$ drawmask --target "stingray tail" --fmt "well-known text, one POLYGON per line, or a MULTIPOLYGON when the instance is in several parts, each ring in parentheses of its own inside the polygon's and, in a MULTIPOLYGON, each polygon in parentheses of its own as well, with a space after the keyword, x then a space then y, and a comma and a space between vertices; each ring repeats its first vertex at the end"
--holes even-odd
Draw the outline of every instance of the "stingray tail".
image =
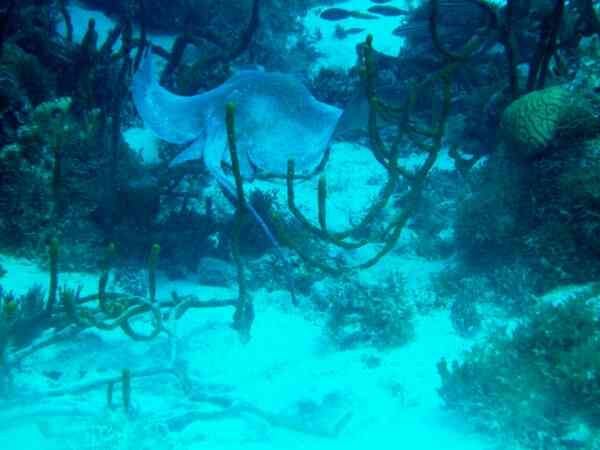
MULTIPOLYGON (((291 265, 285 256, 279 243, 276 238, 263 219, 248 201, 244 203, 267 237, 274 247, 280 259, 285 267, 285 274, 292 299, 293 305, 298 306, 298 301, 295 294, 295 284, 291 269, 291 265)), ((235 186, 226 178, 224 174, 217 169, 208 168, 221 187, 235 199, 237 198, 235 186)))

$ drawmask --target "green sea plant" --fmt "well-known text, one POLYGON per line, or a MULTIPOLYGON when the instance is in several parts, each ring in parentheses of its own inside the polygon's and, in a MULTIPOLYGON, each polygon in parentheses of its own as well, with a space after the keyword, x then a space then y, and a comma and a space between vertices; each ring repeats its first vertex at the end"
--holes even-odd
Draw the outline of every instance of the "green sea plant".
POLYGON ((53 74, 38 58, 12 42, 8 42, 3 47, 0 62, 0 96, 1 100, 0 110, 3 114, 10 111, 10 108, 26 110, 32 106, 36 106, 42 102, 48 100, 55 85, 53 74))
MULTIPOLYGON (((242 290, 237 298, 204 300, 192 295, 180 296, 174 291, 168 299, 157 297, 152 301, 148 298, 107 290, 107 274, 111 269, 115 253, 114 245, 109 246, 102 264, 97 293, 82 295, 82 287, 73 288, 67 285, 57 289, 60 276, 58 268, 59 240, 53 240, 49 248, 51 267, 49 281, 50 291, 56 293, 53 301, 49 295, 35 298, 41 299, 39 316, 46 320, 37 338, 17 345, 14 336, 21 331, 13 327, 23 307, 21 299, 9 294, 0 297, 0 429, 21 423, 24 417, 45 417, 67 415, 71 420, 78 416, 90 417, 99 423, 105 420, 104 412, 84 403, 77 405, 72 401, 81 394, 96 390, 106 389, 106 404, 109 411, 123 412, 122 421, 136 416, 137 406, 133 397, 132 386, 136 379, 169 375, 181 389, 186 405, 182 413, 175 413, 171 410, 163 414, 153 410, 144 412, 153 416, 152 421, 161 421, 171 431, 178 431, 197 421, 252 416, 259 418, 272 426, 323 437, 335 437, 342 431, 352 412, 347 412, 338 418, 307 424, 302 422, 302 417, 287 413, 272 413, 226 393, 220 388, 213 395, 203 381, 188 372, 179 359, 177 323, 189 311, 210 308, 234 307, 233 326, 243 339, 247 339, 253 315, 252 303, 242 290), (108 374, 92 375, 59 387, 25 386, 18 374, 26 359, 51 346, 66 347, 84 331, 99 333, 119 329, 135 341, 149 341, 166 337, 169 349, 167 361, 155 366, 148 366, 144 360, 132 363, 132 368, 127 367, 108 374), (121 403, 118 407, 112 399, 117 386, 121 393, 121 403), (201 404, 210 405, 213 412, 206 413, 201 404), (139 320, 148 315, 150 320, 139 320)), ((149 274, 154 272, 158 248, 152 247, 148 267, 149 274)))
MULTIPOLYGON (((82 194, 82 184, 89 183, 89 178, 82 182, 81 160, 85 158, 84 154, 93 148, 101 122, 99 110, 90 111, 82 116, 76 116, 72 110, 73 100, 69 97, 62 97, 38 104, 32 111, 28 121, 19 127, 17 141, 0 149, 0 171, 3 177, 2 194, 2 204, 6 214, 0 222, 4 234, 11 234, 10 240, 14 246, 26 246, 24 241, 35 241, 36 245, 47 236, 59 232, 64 225, 64 214, 70 210, 76 209, 82 213, 89 207, 90 200, 82 194), (64 200, 70 196, 70 203, 64 200)), ((86 172, 92 172, 94 167, 89 167, 86 172)))
POLYGON ((323 308, 327 314, 326 331, 333 342, 341 351, 364 346, 371 346, 383 350, 406 345, 414 336, 414 321, 415 309, 405 287, 405 278, 398 276, 392 276, 380 282, 366 282, 359 277, 343 276, 334 283, 323 281, 321 287, 314 290, 312 301, 319 307, 323 308))
POLYGON ((393 249, 402 231, 415 210, 429 173, 435 162, 440 151, 450 107, 450 87, 453 74, 457 67, 454 63, 448 64, 440 71, 411 86, 406 100, 398 106, 389 104, 379 97, 376 88, 377 71, 374 60, 372 43, 374 39, 370 34, 361 48, 361 74, 364 92, 369 104, 368 131, 370 149, 375 159, 386 171, 387 179, 375 201, 371 204, 357 224, 342 231, 332 231, 327 226, 326 219, 327 197, 327 183, 325 177, 320 177, 317 191, 318 225, 312 223, 302 212, 296 203, 295 184, 297 178, 295 160, 289 160, 286 180, 288 209, 304 230, 300 235, 292 236, 281 226, 276 229, 283 242, 293 248, 306 263, 327 273, 337 274, 371 267, 393 249), (344 250, 355 250, 373 243, 382 244, 372 256, 355 264, 340 264, 340 260, 330 260, 321 256, 318 250, 329 245, 344 250), (387 206, 393 195, 397 193, 401 186, 407 186, 402 195, 403 208, 396 211, 388 223, 378 225, 383 232, 374 237, 368 230, 372 229, 376 219, 387 206), (415 169, 403 168, 399 162, 399 146, 405 142, 411 142, 424 157, 424 161, 415 169), (414 114, 417 101, 425 92, 439 94, 439 103, 435 95, 431 96, 433 102, 430 123, 425 123, 414 114), (382 136, 380 127, 382 119, 395 127, 395 134, 389 143, 382 136), (366 233, 367 237, 357 237, 366 233), (307 246, 308 238, 312 244, 307 246))
POLYGON ((460 360, 449 362, 443 359, 437 364, 442 383, 439 392, 447 408, 465 417, 475 427, 513 439, 530 448, 569 448, 571 431, 580 426, 588 427, 593 435, 600 431, 600 330, 598 317, 600 286, 596 283, 589 289, 556 304, 546 301, 531 310, 526 319, 511 332, 501 329, 490 335, 487 341, 474 347, 460 360))
MULTIPOLYGON (((438 0, 429 0, 429 29, 435 49, 448 61, 465 62, 476 58, 482 48, 495 41, 503 48, 506 61, 510 97, 513 101, 525 94, 546 88, 553 75, 551 61, 555 62, 555 72, 564 72, 566 65, 561 56, 561 50, 576 48, 583 36, 592 36, 600 33, 598 13, 593 0, 582 0, 571 2, 563 0, 523 2, 519 0, 509 0, 501 7, 494 3, 486 0, 467 0, 467 2, 479 8, 483 13, 482 25, 475 28, 472 35, 459 51, 451 51, 447 48, 440 32, 443 22, 444 5, 438 0), (523 61, 524 56, 521 47, 525 31, 529 38, 537 36, 532 54, 528 58, 528 73, 524 83, 519 78, 518 67, 523 61), (535 31, 528 31, 530 24, 526 21, 533 18, 537 22, 535 31)), ((448 9, 446 14, 454 14, 453 9, 448 9)))
MULTIPOLYGON (((254 319, 254 310, 251 297, 249 295, 244 270, 244 266, 240 250, 240 236, 244 214, 247 210, 246 200, 244 194, 243 183, 237 149, 237 145, 235 125, 235 105, 232 103, 227 103, 225 117, 228 147, 232 166, 232 172, 234 177, 236 200, 235 206, 236 210, 233 237, 233 255, 236 265, 238 289, 238 303, 234 315, 233 322, 233 326, 240 334, 243 340, 248 341, 250 337, 250 329, 254 319)), ((290 290, 293 302, 296 303, 294 288, 291 285, 290 290)))

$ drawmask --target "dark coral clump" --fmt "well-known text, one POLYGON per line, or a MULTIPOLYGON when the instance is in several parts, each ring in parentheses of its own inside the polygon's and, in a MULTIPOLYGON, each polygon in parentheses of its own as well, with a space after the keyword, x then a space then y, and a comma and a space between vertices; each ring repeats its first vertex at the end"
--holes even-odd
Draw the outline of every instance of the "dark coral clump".
POLYGON ((592 444, 593 436, 600 436, 600 333, 596 285, 593 291, 576 296, 558 305, 544 303, 533 309, 527 321, 521 324, 511 333, 501 330, 485 344, 476 347, 466 354, 463 360, 450 363, 442 359, 437 365, 443 383, 439 392, 448 408, 460 412, 476 427, 513 438, 528 448, 570 448, 574 444, 583 447, 592 444), (584 442, 574 442, 574 430, 588 429, 584 442))
POLYGON ((403 278, 391 277, 381 284, 375 284, 348 278, 341 284, 325 285, 325 290, 315 289, 312 299, 319 306, 325 309, 328 317, 327 322, 327 331, 333 342, 341 349, 345 350, 369 345, 381 349, 392 348, 404 345, 411 340, 414 334, 414 317, 415 309, 406 292, 403 278))
POLYGON ((468 260, 488 263, 505 262, 521 258, 545 276, 546 282, 542 289, 548 289, 560 283, 588 281, 597 277, 600 273, 597 256, 600 251, 597 235, 600 213, 595 175, 598 157, 598 136, 600 132, 600 100, 591 88, 579 89, 566 85, 533 92, 513 102, 504 112, 500 130, 501 143, 485 165, 470 171, 470 183, 477 188, 466 195, 458 209, 455 225, 456 237, 468 260))

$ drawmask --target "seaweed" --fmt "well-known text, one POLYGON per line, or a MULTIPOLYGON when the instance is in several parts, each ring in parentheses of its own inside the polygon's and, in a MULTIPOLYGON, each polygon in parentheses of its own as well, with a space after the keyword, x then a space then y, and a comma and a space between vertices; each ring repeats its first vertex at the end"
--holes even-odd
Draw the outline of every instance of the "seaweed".
POLYGON ((526 320, 511 333, 499 329, 487 343, 471 349, 461 361, 440 361, 437 366, 442 382, 439 392, 447 408, 462 413, 474 427, 501 434, 530 448, 569 448, 571 431, 581 424, 590 428, 590 436, 580 445, 591 445, 598 428, 600 384, 598 373, 600 369, 597 303, 598 283, 585 291, 555 305, 545 302, 529 310, 526 320))
MULTIPOLYGON (((246 292, 240 290, 238 298, 222 299, 201 299, 192 295, 180 296, 174 291, 169 299, 157 298, 153 300, 131 294, 107 291, 105 282, 114 254, 114 247, 110 245, 100 273, 98 293, 82 295, 82 287, 74 288, 66 285, 58 290, 55 304, 49 309, 49 297, 42 301, 41 290, 37 288, 26 295, 36 300, 15 298, 14 294, 0 292, 0 363, 1 427, 9 427, 29 416, 48 417, 68 413, 69 417, 80 416, 99 417, 103 411, 83 405, 74 406, 68 397, 97 390, 106 389, 106 405, 108 409, 122 411, 126 420, 136 418, 137 408, 132 387, 134 382, 142 378, 168 375, 176 381, 188 406, 182 413, 169 413, 166 418, 156 414, 158 420, 163 420, 171 430, 181 430, 195 421, 232 417, 254 416, 273 426, 322 437, 335 437, 343 430, 351 414, 348 410, 340 418, 327 422, 303 423, 303 415, 292 410, 274 413, 262 409, 232 395, 231 390, 215 389, 214 393, 209 392, 215 386, 208 386, 188 371, 178 358, 178 344, 177 321, 190 311, 211 308, 234 307, 233 325, 243 341, 247 341, 253 315, 252 304, 246 292), (93 376, 71 384, 48 388, 24 386, 18 375, 24 360, 51 346, 67 346, 86 330, 100 333, 118 329, 131 339, 141 341, 160 339, 165 335, 169 344, 169 360, 157 366, 145 366, 141 362, 141 368, 132 369, 125 367, 105 375, 93 376), (36 338, 17 345, 17 336, 24 331, 16 326, 22 313, 32 303, 37 311, 36 317, 43 318, 42 328, 36 338), (149 330, 136 330, 140 318, 150 315, 149 330), (113 400, 116 386, 120 386, 121 402, 118 406, 113 400), (199 404, 211 405, 212 413, 200 409, 199 404), (55 401, 42 402, 42 398, 55 401)), ((154 271, 158 249, 153 247, 147 269, 150 277, 154 271)), ((50 287, 54 288, 61 276, 55 263, 50 274, 50 287)), ((49 251, 50 257, 57 262, 59 242, 55 241, 49 251)))
POLYGON ((292 247, 306 263, 328 273, 335 274, 368 268, 374 265, 394 247, 404 227, 416 208, 427 177, 437 158, 441 145, 450 106, 450 84, 455 65, 451 64, 412 87, 406 101, 398 107, 388 104, 377 96, 376 75, 372 45, 373 38, 370 34, 362 47, 362 63, 361 70, 364 91, 369 103, 368 129, 370 149, 378 163, 386 170, 387 179, 377 198, 369 207, 358 224, 346 230, 334 232, 326 229, 325 212, 327 199, 326 180, 321 178, 318 185, 317 197, 319 225, 313 225, 296 205, 294 184, 296 179, 295 164, 293 160, 288 161, 287 182, 287 207, 306 233, 302 235, 303 244, 299 246, 299 241, 285 232, 282 227, 278 227, 278 232, 284 243, 292 247), (330 262, 318 255, 319 245, 326 244, 348 250, 353 250, 375 242, 384 243, 375 255, 355 265, 345 267, 334 261, 330 262), (370 227, 397 191, 402 181, 410 187, 404 194, 404 205, 387 224, 379 224, 383 232, 378 236, 357 239, 353 237, 370 227), (414 115, 415 103, 425 90, 435 91, 439 88, 441 98, 439 104, 434 103, 430 127, 425 127, 414 115), (411 171, 398 165, 399 146, 403 138, 407 139, 426 156, 425 161, 416 169, 411 171), (378 117, 382 117, 396 127, 396 134, 389 145, 383 139, 377 124, 378 117), (307 235, 314 239, 312 247, 306 244, 307 235))

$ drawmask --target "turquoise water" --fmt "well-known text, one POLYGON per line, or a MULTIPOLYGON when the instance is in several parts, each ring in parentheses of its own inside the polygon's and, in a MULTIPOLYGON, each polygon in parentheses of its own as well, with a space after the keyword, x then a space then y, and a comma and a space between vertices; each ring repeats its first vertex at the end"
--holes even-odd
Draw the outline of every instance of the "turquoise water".
POLYGON ((21 1, 0 6, 0 449, 440 449, 600 449, 600 373, 598 191, 600 139, 600 20, 596 1, 513 2, 376 0, 112 1, 21 1))

